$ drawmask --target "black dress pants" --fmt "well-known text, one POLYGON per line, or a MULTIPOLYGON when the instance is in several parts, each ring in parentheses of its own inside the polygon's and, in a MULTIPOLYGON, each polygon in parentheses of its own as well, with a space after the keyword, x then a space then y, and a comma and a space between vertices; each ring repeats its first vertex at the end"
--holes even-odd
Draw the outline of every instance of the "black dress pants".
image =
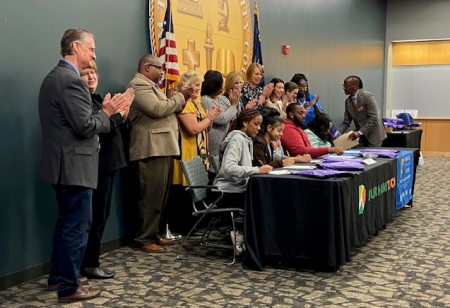
POLYGON ((97 189, 93 190, 92 209, 92 222, 89 234, 87 246, 83 259, 82 268, 94 268, 100 266, 99 260, 101 241, 108 217, 109 217, 111 205, 114 180, 115 176, 117 170, 111 170, 113 171, 99 172, 97 189))

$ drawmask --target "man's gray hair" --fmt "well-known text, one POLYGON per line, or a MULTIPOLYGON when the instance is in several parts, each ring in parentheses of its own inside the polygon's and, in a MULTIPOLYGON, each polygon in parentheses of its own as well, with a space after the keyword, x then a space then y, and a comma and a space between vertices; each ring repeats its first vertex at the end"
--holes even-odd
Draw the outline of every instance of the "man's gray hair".
POLYGON ((66 30, 61 40, 61 54, 63 57, 67 55, 71 55, 73 54, 72 50, 72 46, 74 42, 78 41, 82 42, 86 35, 90 35, 93 39, 93 34, 88 31, 84 29, 80 28, 75 28, 77 29, 70 29, 66 30))

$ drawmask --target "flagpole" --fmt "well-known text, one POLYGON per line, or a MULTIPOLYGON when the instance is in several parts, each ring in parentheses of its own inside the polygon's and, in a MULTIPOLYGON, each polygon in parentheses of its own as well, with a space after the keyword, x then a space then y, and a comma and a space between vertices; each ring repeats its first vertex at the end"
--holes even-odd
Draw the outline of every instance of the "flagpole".
MULTIPOLYGON (((166 94, 167 95, 169 91, 168 86, 168 80, 167 78, 168 68, 167 64, 165 66, 165 81, 164 79, 165 85, 164 84, 166 94)), ((171 26, 173 25, 172 22, 171 3, 169 2, 172 0, 167 0, 169 4, 169 15, 170 13, 169 20, 169 33, 173 33, 172 32, 171 26)), ((165 63, 167 63, 168 63, 169 52, 166 52, 165 57, 165 63)), ((166 45, 167 43, 167 32, 166 34, 166 45)), ((167 48, 168 48, 167 44, 166 47, 167 48)))
MULTIPOLYGON (((254 5, 254 9, 253 13, 254 17, 253 34, 253 49, 252 62, 258 63, 263 66, 262 53, 261 41, 260 37, 259 24, 259 11, 257 2, 255 2, 254 5)), ((260 86, 265 86, 264 77, 261 81, 260 86)))

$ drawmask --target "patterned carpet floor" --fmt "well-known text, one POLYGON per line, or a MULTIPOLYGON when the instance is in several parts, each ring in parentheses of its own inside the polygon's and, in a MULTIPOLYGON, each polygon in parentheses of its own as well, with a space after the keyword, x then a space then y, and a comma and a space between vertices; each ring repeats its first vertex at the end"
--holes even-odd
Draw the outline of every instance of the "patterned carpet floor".
POLYGON ((217 255, 194 251, 188 261, 178 260, 175 254, 177 246, 170 246, 165 254, 148 254, 125 247, 102 255, 101 264, 116 273, 116 279, 101 281, 90 281, 91 285, 102 287, 102 296, 90 301, 59 305, 54 292, 45 291, 46 276, 0 291, 0 307, 142 307, 341 307, 450 307, 450 175, 450 158, 425 158, 425 165, 418 168, 414 207, 401 210, 379 235, 371 238, 362 246, 353 251, 352 261, 346 264, 336 274, 310 271, 300 271, 293 268, 278 268, 268 267, 262 272, 243 270, 239 263, 229 266, 222 263, 231 258, 225 253, 217 255))

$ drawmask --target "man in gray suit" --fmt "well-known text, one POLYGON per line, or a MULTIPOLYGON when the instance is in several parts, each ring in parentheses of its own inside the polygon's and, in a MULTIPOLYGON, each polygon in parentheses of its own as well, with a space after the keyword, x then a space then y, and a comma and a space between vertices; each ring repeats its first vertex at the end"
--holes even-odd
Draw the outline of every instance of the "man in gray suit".
POLYGON ((344 119, 338 130, 340 134, 344 133, 349 127, 352 121, 355 123, 355 130, 349 135, 349 139, 353 140, 359 138, 359 146, 364 147, 380 147, 383 141, 386 137, 384 126, 378 114, 377 103, 372 93, 363 90, 363 85, 361 79, 356 76, 349 76, 344 80, 343 88, 346 95, 349 95, 345 102, 345 110, 344 119))
POLYGON ((53 237, 53 247, 48 285, 48 290, 58 290, 58 302, 69 302, 90 299, 98 296, 101 291, 97 288, 86 288, 87 280, 78 278, 81 263, 86 246, 88 233, 91 221, 91 209, 92 189, 96 188, 97 182, 99 139, 97 134, 109 132, 110 126, 109 116, 121 121, 121 113, 124 113, 131 103, 127 96, 131 98, 132 88, 123 94, 117 94, 112 98, 108 93, 104 98, 103 110, 93 115, 93 106, 87 85, 80 76, 80 71, 91 66, 91 62, 95 59, 95 42, 92 34, 85 29, 68 29, 61 38, 61 53, 64 58, 45 78, 41 86, 39 97, 39 112, 42 136, 41 174, 46 181, 50 182, 55 191, 59 210, 53 237))
POLYGON ((175 113, 182 111, 186 101, 194 90, 189 87, 184 87, 170 99, 158 88, 158 83, 163 74, 162 65, 158 57, 148 54, 142 57, 139 62, 138 71, 128 85, 135 90, 135 98, 130 108, 129 117, 131 122, 130 143, 130 161, 139 161, 139 171, 140 189, 138 205, 139 229, 135 239, 137 248, 150 253, 157 253, 165 251, 162 246, 173 243, 172 239, 159 238, 157 234, 162 213, 166 204, 171 183, 174 160, 173 157, 180 155, 178 140, 178 125, 175 113))

